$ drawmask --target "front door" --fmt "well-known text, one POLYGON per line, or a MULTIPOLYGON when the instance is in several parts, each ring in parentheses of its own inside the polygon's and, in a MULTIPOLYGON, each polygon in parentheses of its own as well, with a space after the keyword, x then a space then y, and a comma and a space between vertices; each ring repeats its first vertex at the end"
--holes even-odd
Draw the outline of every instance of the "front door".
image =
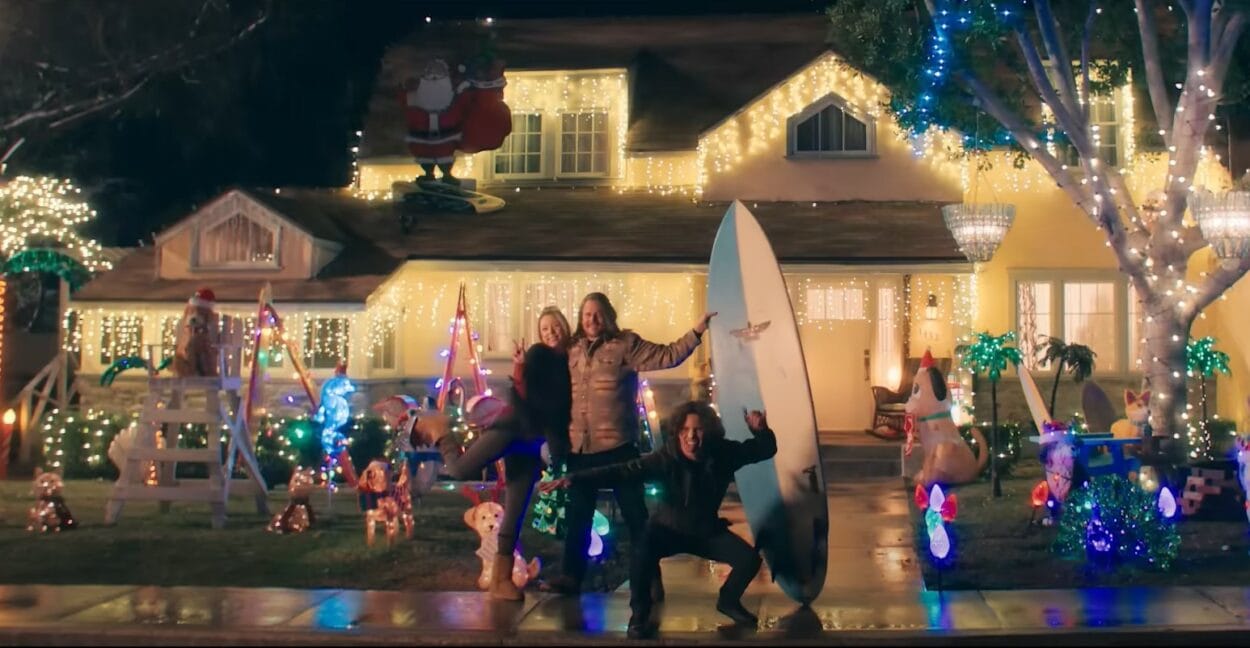
POLYGON ((872 322, 876 299, 867 281, 835 280, 805 280, 798 284, 795 307, 814 404, 818 428, 823 431, 861 431, 870 428, 873 406, 870 387, 872 374, 872 322))

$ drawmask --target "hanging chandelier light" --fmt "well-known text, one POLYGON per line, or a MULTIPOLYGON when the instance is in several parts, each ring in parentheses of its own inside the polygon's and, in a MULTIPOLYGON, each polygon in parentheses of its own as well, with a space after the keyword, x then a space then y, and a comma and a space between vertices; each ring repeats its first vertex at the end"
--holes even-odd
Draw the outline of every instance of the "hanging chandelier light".
POLYGON ((1232 191, 1217 193, 1206 190, 1199 190, 1192 193, 1189 198, 1189 208, 1203 235, 1217 257, 1226 262, 1234 262, 1245 258, 1250 252, 1250 191, 1232 191))
POLYGON ((943 206, 942 211, 946 226, 959 246, 961 252, 972 262, 988 262, 1004 239, 1014 220, 1015 205, 1003 203, 961 203, 943 206))

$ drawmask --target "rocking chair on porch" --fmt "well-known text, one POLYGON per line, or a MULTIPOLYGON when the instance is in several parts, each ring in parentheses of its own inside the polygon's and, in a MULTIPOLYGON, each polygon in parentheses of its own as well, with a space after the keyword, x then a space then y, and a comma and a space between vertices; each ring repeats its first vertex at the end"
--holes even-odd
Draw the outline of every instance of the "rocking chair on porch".
MULTIPOLYGON (((875 405, 873 427, 868 433, 886 440, 900 440, 904 438, 905 403, 910 396, 915 375, 919 369, 922 358, 914 357, 907 359, 904 365, 899 387, 895 390, 882 386, 871 386, 875 405)), ((951 358, 935 358, 935 366, 944 376, 950 371, 951 358)))

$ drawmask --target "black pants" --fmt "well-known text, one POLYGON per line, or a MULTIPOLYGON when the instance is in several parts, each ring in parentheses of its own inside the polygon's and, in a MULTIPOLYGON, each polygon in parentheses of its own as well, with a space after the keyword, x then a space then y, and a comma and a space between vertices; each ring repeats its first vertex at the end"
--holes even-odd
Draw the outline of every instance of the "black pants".
POLYGON ((657 576, 660 559, 683 553, 729 564, 732 570, 719 592, 719 602, 731 603, 739 601, 751 581, 757 574, 761 565, 759 553, 743 539, 726 528, 706 535, 686 534, 661 524, 651 524, 646 529, 642 541, 635 549, 630 576, 630 605, 634 614, 644 618, 648 616, 652 607, 651 592, 652 579, 657 576))
POLYGON ((450 434, 441 438, 437 446, 444 459, 445 471, 455 480, 466 480, 478 475, 488 464, 502 457, 505 465, 504 512, 499 531, 498 555, 512 555, 517 543, 535 483, 539 480, 543 463, 541 456, 542 439, 532 440, 520 438, 511 427, 502 426, 485 430, 479 439, 464 451, 450 434))
MULTIPOLYGON (((587 570, 587 553, 590 542, 590 534, 598 493, 598 488, 574 483, 569 488, 569 497, 565 507, 566 523, 566 532, 563 561, 564 574, 580 585, 587 570)), ((644 484, 640 479, 616 483, 613 488, 617 504, 629 530, 631 542, 636 545, 642 539, 648 516, 644 498, 644 484)), ((567 461, 570 472, 627 461, 641 456, 638 448, 631 443, 605 452, 580 454, 570 453, 567 461)))

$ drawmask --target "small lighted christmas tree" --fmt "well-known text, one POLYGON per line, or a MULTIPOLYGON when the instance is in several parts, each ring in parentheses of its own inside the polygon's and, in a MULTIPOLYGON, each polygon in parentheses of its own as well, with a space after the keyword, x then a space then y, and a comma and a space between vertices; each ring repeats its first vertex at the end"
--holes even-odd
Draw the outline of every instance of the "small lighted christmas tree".
MULTIPOLYGON (((558 538, 563 537, 565 529, 565 508, 568 498, 568 490, 563 488, 547 493, 539 493, 533 508, 532 527, 541 533, 551 535, 558 538)), ((553 480, 563 475, 565 471, 564 463, 557 466, 545 468, 542 477, 543 481, 553 480)))

